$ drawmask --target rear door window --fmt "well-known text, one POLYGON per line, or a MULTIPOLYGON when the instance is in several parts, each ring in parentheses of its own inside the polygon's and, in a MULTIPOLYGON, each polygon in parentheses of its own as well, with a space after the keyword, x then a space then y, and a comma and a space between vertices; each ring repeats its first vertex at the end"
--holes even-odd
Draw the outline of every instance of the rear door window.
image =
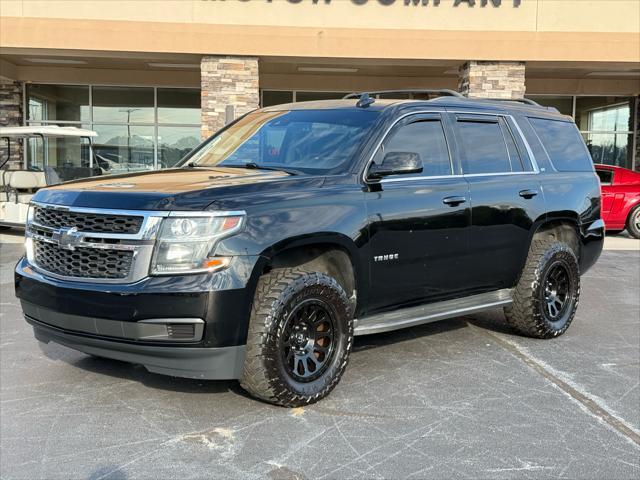
POLYGON ((538 118, 529 118, 529 121, 541 142, 549 158, 556 170, 566 172, 593 171, 593 163, 584 142, 575 125, 571 122, 538 118))
MULTIPOLYGON (((498 117, 476 117, 458 116, 457 121, 458 136, 463 150, 463 174, 486 174, 512 172, 512 165, 509 150, 503 132, 503 128, 500 123, 498 117)), ((518 171, 523 170, 521 164, 518 171)), ((511 147, 515 149, 515 144, 511 147)))

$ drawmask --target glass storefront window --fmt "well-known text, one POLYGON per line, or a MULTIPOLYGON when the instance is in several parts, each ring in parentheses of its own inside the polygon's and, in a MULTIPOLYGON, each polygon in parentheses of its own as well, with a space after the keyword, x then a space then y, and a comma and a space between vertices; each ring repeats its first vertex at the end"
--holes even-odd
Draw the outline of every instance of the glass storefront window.
POLYGON ((154 123, 154 88, 125 87, 93 87, 92 91, 93 113, 93 121, 97 122, 120 123, 154 123))
POLYGON ((526 97, 544 106, 551 107, 555 107, 561 113, 565 115, 572 116, 573 114, 573 96, 540 96, 537 95, 533 96, 526 96, 526 97))
POLYGON ((633 127, 631 113, 633 109, 633 99, 628 97, 605 97, 593 96, 591 97, 577 97, 576 102, 576 106, 575 121, 581 131, 631 131, 633 127))
POLYGON ((307 92, 298 91, 296 94, 296 102, 312 101, 317 100, 323 100, 340 99, 351 92, 307 92))
POLYGON ((173 166, 190 151, 200 143, 200 127, 180 127, 160 126, 158 129, 158 146, 159 168, 169 168, 173 166))
POLYGON ((158 123, 185 124, 199 124, 201 121, 201 98, 199 89, 171 88, 173 89, 158 88, 157 92, 158 118, 158 123))
POLYGON ((27 113, 27 120, 40 122, 49 121, 90 121, 89 94, 89 86, 75 86, 28 84, 27 89, 28 106, 27 113))
POLYGON ((266 90, 262 92, 262 106, 265 107, 283 104, 289 103, 293 102, 293 91, 268 91, 266 90))
POLYGON ((153 170, 155 153, 154 148, 154 126, 106 125, 94 125, 93 129, 98 133, 98 137, 94 139, 94 147, 95 161, 102 174, 114 174, 149 170, 153 170))
POLYGON ((632 145, 632 134, 598 133, 582 133, 582 134, 593 159, 594 163, 614 165, 623 167, 627 167, 628 163, 628 155, 630 155, 630 145, 632 145))

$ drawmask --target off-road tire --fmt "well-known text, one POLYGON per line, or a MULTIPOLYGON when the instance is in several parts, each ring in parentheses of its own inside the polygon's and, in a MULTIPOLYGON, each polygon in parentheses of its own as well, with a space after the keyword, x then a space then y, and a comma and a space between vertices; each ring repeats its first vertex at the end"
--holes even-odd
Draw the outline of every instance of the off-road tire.
POLYGON ((353 342, 353 320, 348 297, 343 289, 335 279, 322 273, 305 271, 298 269, 284 268, 274 270, 264 275, 259 279, 252 308, 247 341, 245 362, 240 384, 250 394, 267 402, 287 407, 298 407, 316 402, 329 394, 338 383, 346 367, 353 342), (302 302, 323 302, 333 316, 335 327, 333 352, 324 370, 318 378, 307 382, 296 381, 287 371, 281 350, 285 327, 289 317, 302 302))
POLYGON ((630 212, 627 219, 626 226, 627 231, 632 238, 640 239, 640 227, 637 223, 638 219, 638 215, 640 215, 640 204, 634 207, 630 212))
POLYGON ((534 239, 530 248, 527 260, 519 282, 514 291, 512 304, 504 308, 506 319, 509 325, 521 334, 526 336, 544 339, 552 338, 562 335, 569 327, 574 317, 578 305, 580 290, 580 281, 579 266, 575 253, 568 244, 551 239, 534 239), (566 270, 569 286, 569 303, 554 321, 550 320, 545 293, 545 284, 549 274, 557 265, 566 270))

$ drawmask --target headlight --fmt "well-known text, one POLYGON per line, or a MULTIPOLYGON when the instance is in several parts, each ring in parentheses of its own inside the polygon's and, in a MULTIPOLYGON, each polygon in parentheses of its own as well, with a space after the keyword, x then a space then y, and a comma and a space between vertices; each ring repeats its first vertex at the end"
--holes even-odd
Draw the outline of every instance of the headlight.
POLYGON ((35 257, 33 242, 32 238, 29 235, 29 226, 33 219, 34 211, 34 207, 30 204, 27 211, 27 216, 25 228, 25 252, 27 259, 29 263, 33 264, 35 257))
POLYGON ((213 257, 216 244, 221 238, 230 236, 242 228, 244 215, 235 215, 231 216, 184 216, 168 217, 164 219, 156 243, 151 268, 151 275, 161 275, 206 272, 219 270, 229 265, 230 257, 213 257))

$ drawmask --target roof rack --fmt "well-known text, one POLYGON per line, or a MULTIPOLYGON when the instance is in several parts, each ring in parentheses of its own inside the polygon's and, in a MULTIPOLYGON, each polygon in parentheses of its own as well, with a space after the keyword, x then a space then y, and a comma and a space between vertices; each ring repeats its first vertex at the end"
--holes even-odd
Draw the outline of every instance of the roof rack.
POLYGON ((488 98, 484 99, 478 98, 478 100, 500 101, 505 101, 522 103, 534 106, 540 107, 542 106, 533 100, 526 98, 514 98, 510 99, 502 98, 488 98))
POLYGON ((383 94, 393 94, 397 93, 414 94, 434 94, 457 97, 460 98, 466 98, 458 92, 448 89, 402 89, 400 90, 386 90, 363 92, 354 92, 346 95, 342 99, 357 99, 364 95, 375 96, 383 94))

